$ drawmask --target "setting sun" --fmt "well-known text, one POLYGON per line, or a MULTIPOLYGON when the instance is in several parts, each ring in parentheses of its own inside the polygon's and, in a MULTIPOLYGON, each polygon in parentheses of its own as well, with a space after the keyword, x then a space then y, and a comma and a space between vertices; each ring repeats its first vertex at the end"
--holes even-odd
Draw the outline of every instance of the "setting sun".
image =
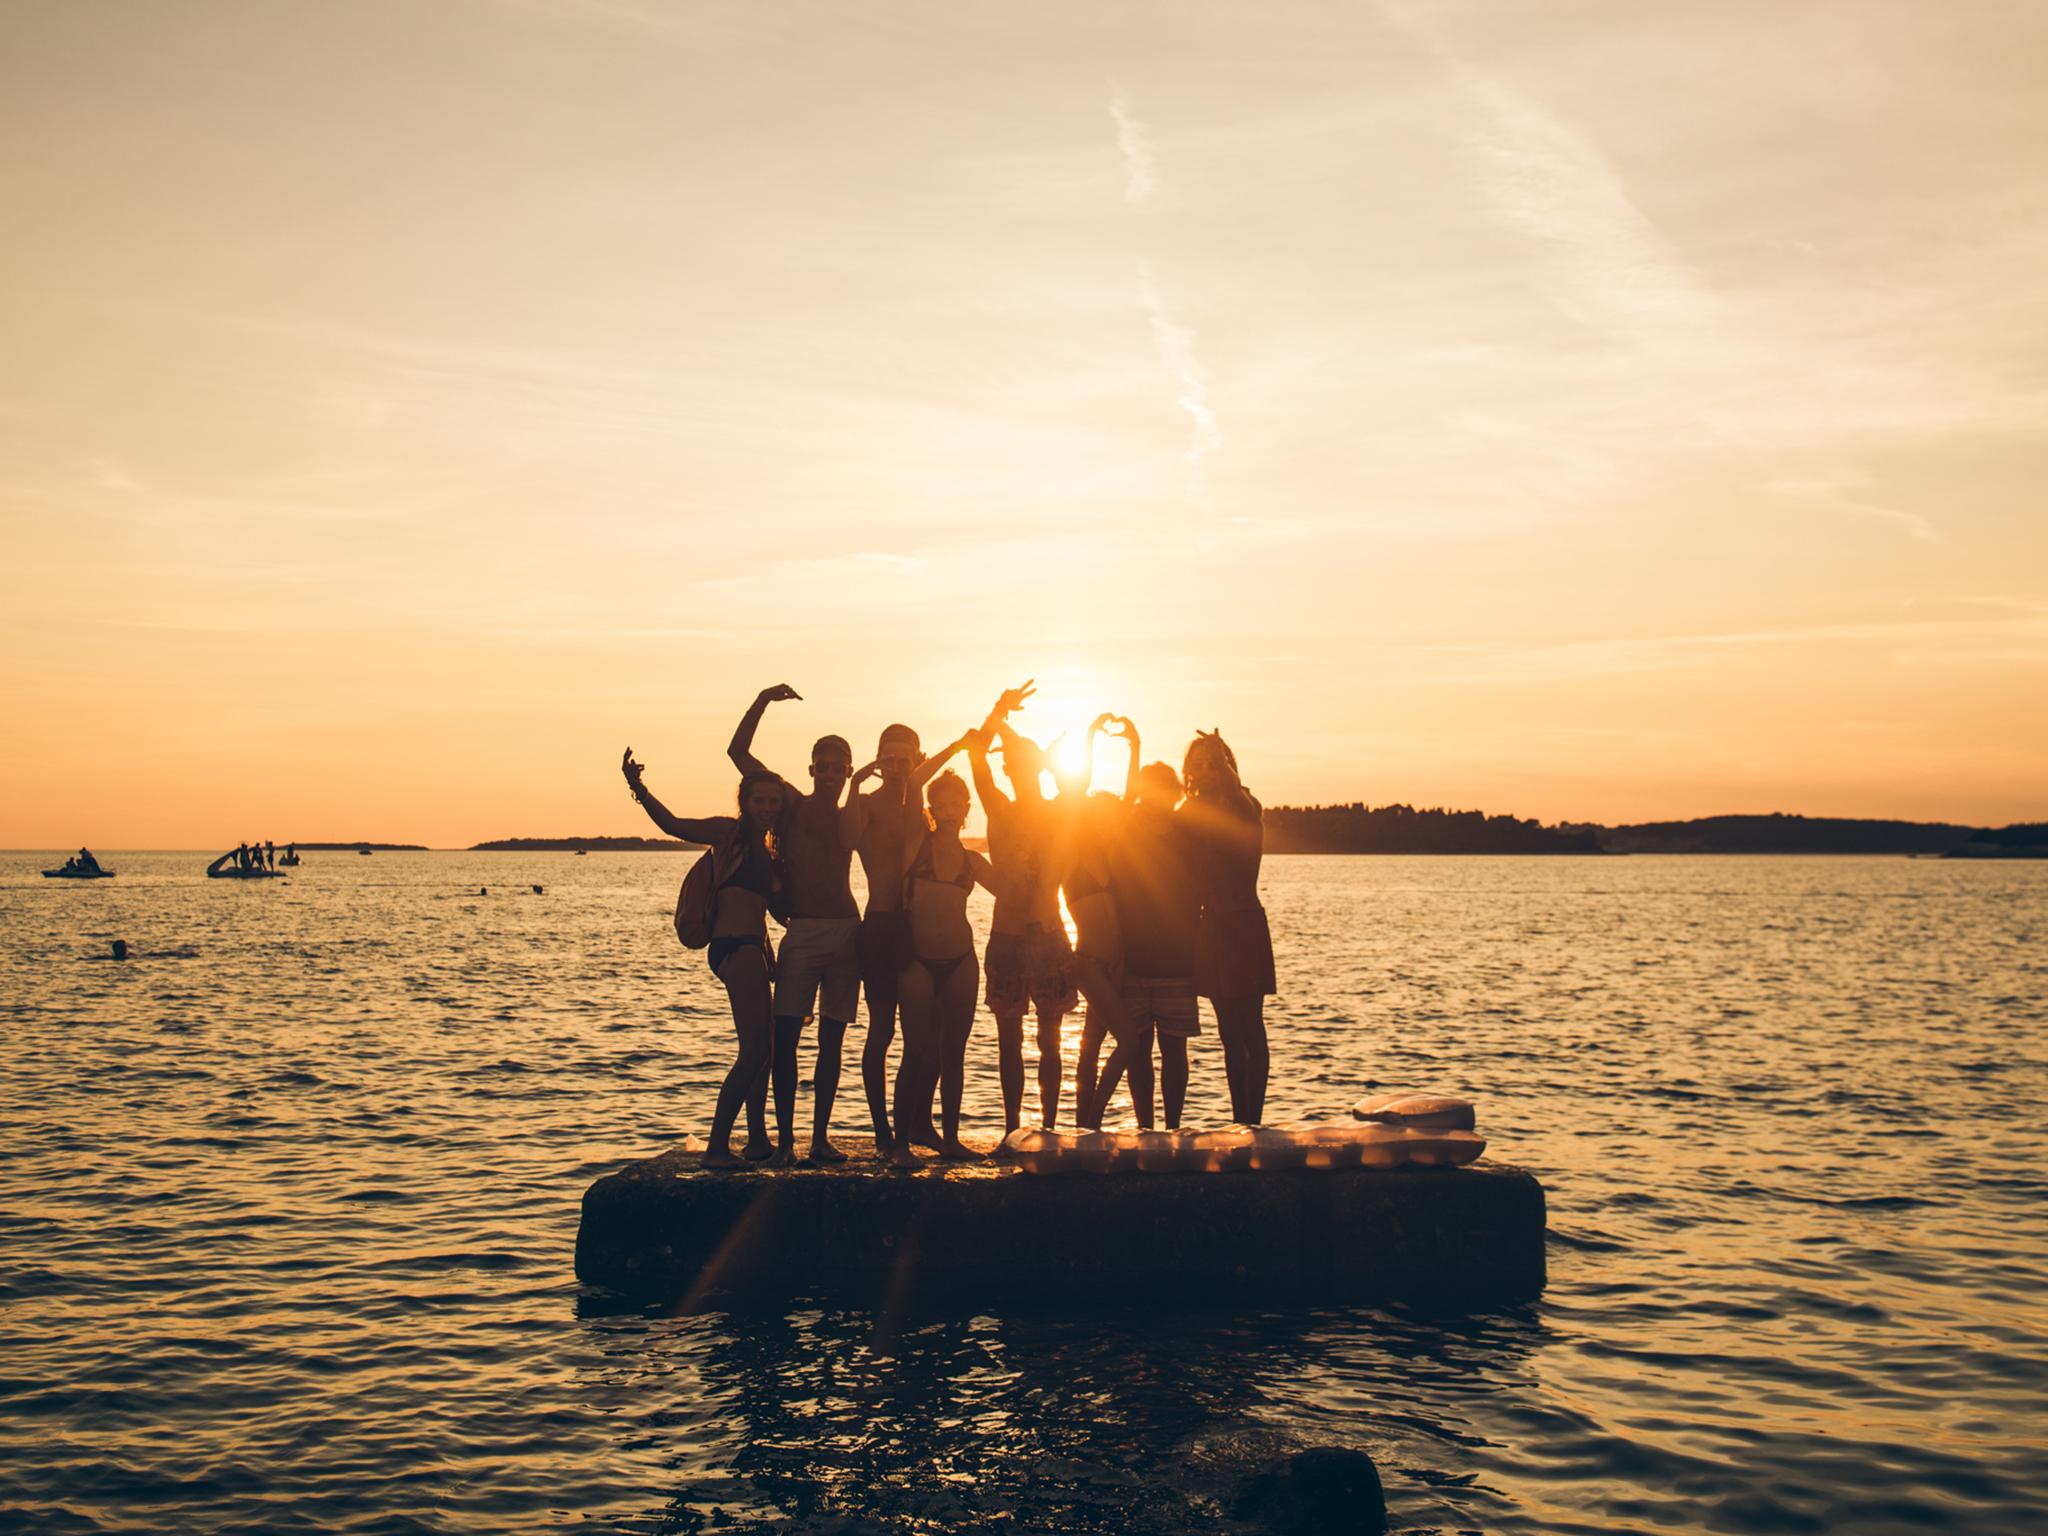
POLYGON ((1032 8, 925 12, 904 31, 837 16, 540 1, 363 22, 325 7, 259 7, 216 33, 208 9, 38 6, 11 39, 0 433, 6 452, 0 844, 205 844, 254 831, 430 841, 629 828, 610 765, 630 742, 682 798, 711 805, 731 793, 718 745, 757 687, 787 679, 806 701, 763 733, 785 773, 827 732, 871 747, 892 720, 942 744, 1023 675, 1042 685, 1020 724, 1042 742, 1112 709, 1137 721, 1148 756, 1177 761, 1195 727, 1223 727, 1267 802, 1406 801, 1605 822, 1747 810, 2004 822, 2047 814, 2048 523, 2033 510, 2041 468, 2041 103, 2025 15, 1716 12, 1664 31, 1657 8, 1619 7, 1598 45, 1493 6, 1148 10, 1052 24, 1032 8), (1756 136, 1792 100, 1827 130, 1773 132, 1764 176, 1756 136), (1670 87, 1706 53, 1724 109, 1670 87))

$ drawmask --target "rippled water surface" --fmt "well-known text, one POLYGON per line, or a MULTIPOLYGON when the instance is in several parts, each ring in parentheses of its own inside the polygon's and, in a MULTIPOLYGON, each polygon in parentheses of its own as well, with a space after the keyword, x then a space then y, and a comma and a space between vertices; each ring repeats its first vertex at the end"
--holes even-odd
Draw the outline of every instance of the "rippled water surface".
MULTIPOLYGON (((623 1315, 578 1291, 570 1266, 579 1195, 598 1174, 704 1124, 732 1042, 720 992, 667 928, 682 861, 668 855, 311 855, 289 881, 251 887, 199 879, 204 855, 114 854, 115 882, 42 882, 43 857, 0 854, 0 1526, 40 1531, 1019 1530, 1129 1532, 1216 1529, 1221 1469, 1262 1434, 1366 1448, 1380 1464, 1395 1529, 1497 1532, 2039 1530, 2048 1502, 2044 1058, 2048 984, 2048 866, 1843 859, 1269 859, 1266 880, 1285 994, 1272 1010, 1275 1118, 1337 1114, 1369 1084, 1442 1086, 1474 1097, 1495 1155, 1537 1170, 1550 1192, 1551 1284, 1540 1304, 1454 1320, 1356 1310, 1264 1315, 982 1316, 889 1327, 864 1314, 808 1308, 773 1317, 623 1315)), ((992 1029, 984 1014, 970 1056, 969 1112, 981 1129, 997 1124, 992 1029)), ((1199 1045, 1190 1122, 1226 1119, 1212 1028, 1199 1045)), ((865 1119, 850 1076, 840 1123, 865 1119)))

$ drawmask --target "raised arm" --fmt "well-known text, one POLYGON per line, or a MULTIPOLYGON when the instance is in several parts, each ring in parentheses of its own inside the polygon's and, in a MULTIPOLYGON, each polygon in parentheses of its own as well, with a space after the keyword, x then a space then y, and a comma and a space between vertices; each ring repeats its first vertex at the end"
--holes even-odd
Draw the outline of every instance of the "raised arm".
POLYGON ((645 766, 635 761, 629 747, 622 758, 622 771, 634 798, 655 825, 669 835, 684 841, 708 844, 719 842, 729 836, 736 824, 735 817, 685 818, 675 816, 646 788, 642 779, 645 766))
POLYGON ((770 703, 787 700, 798 700, 801 696, 785 683, 763 689, 743 716, 729 745, 728 756, 742 774, 766 774, 772 772, 752 754, 752 742, 758 726, 770 703))
POLYGON ((1129 752, 1124 799, 1127 804, 1135 804, 1138 798, 1141 762, 1141 753, 1139 733, 1134 723, 1127 717, 1116 717, 1112 723, 1120 727, 1118 733, 1126 742, 1129 752))
POLYGON ((1009 715, 1019 709, 1035 692, 1035 680, 1028 680, 1024 685, 1004 690, 990 711, 981 728, 983 736, 993 735, 1003 727, 1009 715))
POLYGON ((998 807, 1007 810, 1012 802, 997 788, 988 759, 990 733, 986 730, 971 733, 966 744, 974 786, 986 813, 994 814, 998 807))
POLYGON ((870 797, 860 794, 862 784, 879 772, 878 762, 872 761, 855 772, 848 783, 846 801, 839 809, 839 823, 842 846, 849 849, 857 848, 865 832, 868 813, 867 802, 870 797))
POLYGON ((937 753, 923 760, 913 772, 910 780, 912 789, 921 790, 943 767, 952 756, 969 747, 977 732, 969 731, 937 753))

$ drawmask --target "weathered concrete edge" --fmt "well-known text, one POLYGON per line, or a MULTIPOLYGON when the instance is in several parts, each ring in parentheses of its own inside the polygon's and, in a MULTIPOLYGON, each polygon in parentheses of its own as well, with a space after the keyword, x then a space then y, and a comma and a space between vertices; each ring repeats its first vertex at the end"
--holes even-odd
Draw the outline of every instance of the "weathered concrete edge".
POLYGON ((888 1304, 1006 1297, 1049 1304, 1276 1302, 1407 1302, 1464 1307, 1532 1299, 1545 1283, 1545 1196, 1533 1174, 1485 1160, 1467 1168, 1196 1174, 1135 1173, 1049 1178, 980 1170, 898 1176, 865 1172, 719 1176, 693 1173, 694 1156, 673 1151, 602 1177, 585 1193, 575 1255, 579 1280, 627 1296, 685 1305, 817 1295, 888 1304))

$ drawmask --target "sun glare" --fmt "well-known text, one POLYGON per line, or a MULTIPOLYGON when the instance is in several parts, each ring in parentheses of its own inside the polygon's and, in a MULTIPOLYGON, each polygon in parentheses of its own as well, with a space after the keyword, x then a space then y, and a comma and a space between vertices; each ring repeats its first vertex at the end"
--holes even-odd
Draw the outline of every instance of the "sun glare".
POLYGON ((1070 778, 1081 773, 1088 764, 1087 738, 1088 722, 1068 723, 1054 757, 1055 774, 1061 778, 1070 778))

